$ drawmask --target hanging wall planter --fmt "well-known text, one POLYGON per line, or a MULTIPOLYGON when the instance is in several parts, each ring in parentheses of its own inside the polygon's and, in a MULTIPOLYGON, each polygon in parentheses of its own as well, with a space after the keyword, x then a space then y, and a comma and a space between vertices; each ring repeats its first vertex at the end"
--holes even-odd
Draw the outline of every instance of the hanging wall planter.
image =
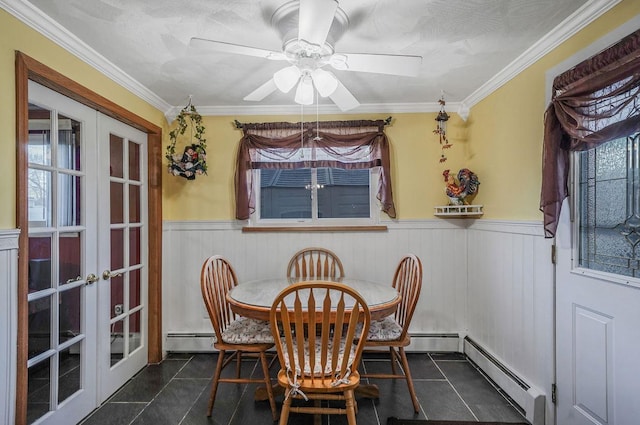
POLYGON ((182 109, 176 119, 179 125, 169 133, 171 143, 167 146, 166 155, 169 165, 168 170, 172 175, 183 177, 189 180, 194 180, 197 175, 207 174, 206 153, 206 140, 204 137, 205 128, 202 123, 202 118, 190 101, 188 105, 182 109), (189 128, 189 140, 186 144, 183 149, 178 149, 178 153, 176 153, 176 146, 179 137, 184 135, 189 128))

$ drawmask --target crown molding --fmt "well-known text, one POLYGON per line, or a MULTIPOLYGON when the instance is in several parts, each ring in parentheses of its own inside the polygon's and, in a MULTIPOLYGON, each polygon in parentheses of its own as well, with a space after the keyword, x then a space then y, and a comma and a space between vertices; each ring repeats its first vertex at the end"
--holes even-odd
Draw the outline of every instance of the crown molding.
POLYGON ((623 0, 590 0, 563 21, 489 80, 461 102, 469 107, 473 106, 516 76, 551 51, 618 4, 623 0))
POLYGON ((172 107, 172 106, 108 60, 85 43, 31 4, 22 0, 0 0, 0 7, 24 23, 74 55, 112 80, 130 91, 134 94, 160 110, 165 111, 172 107))

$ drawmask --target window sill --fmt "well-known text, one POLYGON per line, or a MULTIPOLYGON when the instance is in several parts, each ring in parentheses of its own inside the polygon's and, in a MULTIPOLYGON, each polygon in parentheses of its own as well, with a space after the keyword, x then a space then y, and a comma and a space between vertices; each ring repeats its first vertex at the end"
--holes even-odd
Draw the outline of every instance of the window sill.
POLYGON ((340 226, 244 226, 241 231, 244 233, 275 232, 338 232, 385 231, 389 229, 384 225, 366 225, 362 226, 346 225, 340 226))

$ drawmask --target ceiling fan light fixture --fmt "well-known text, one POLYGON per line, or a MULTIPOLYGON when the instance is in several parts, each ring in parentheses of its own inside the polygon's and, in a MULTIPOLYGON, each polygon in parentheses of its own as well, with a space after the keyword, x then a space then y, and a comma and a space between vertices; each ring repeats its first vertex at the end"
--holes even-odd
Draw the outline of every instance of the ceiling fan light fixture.
POLYGON ((286 67, 276 72, 273 77, 276 86, 280 91, 284 93, 288 93, 296 84, 300 78, 301 74, 300 70, 297 66, 293 65, 292 66, 286 67))
POLYGON ((312 79, 316 89, 321 97, 327 97, 334 93, 338 86, 338 81, 336 77, 330 72, 324 70, 320 68, 316 68, 311 74, 312 79))
POLYGON ((312 80, 309 76, 303 76, 300 80, 296 92, 294 101, 299 104, 305 105, 309 105, 313 104, 314 98, 314 89, 313 85, 312 80))

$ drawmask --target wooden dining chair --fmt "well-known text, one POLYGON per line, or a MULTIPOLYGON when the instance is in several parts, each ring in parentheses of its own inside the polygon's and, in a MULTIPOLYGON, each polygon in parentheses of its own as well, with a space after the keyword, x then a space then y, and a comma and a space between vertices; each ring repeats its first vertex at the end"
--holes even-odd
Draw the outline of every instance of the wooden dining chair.
POLYGON ((399 293, 401 300, 394 315, 372 322, 366 341, 366 349, 377 347, 388 347, 391 361, 391 373, 369 373, 361 375, 368 378, 399 379, 406 380, 415 412, 419 413, 419 405, 416 395, 404 347, 408 346, 411 341, 408 331, 412 317, 420 295, 422 284, 422 265, 420 259, 411 253, 403 257, 396 268, 392 285, 399 293), (396 361, 400 361, 403 373, 398 373, 396 367, 396 361))
POLYGON ((315 423, 320 423, 321 414, 346 414, 349 425, 356 425, 357 408, 354 393, 360 382, 358 368, 370 322, 370 310, 358 292, 343 284, 325 281, 304 281, 283 290, 274 300, 270 313, 270 322, 281 368, 278 374, 278 383, 286 390, 279 425, 287 424, 290 412, 315 415, 315 423), (291 405, 294 399, 314 400, 314 404, 291 405))
POLYGON ((293 278, 310 279, 314 278, 323 279, 340 278, 344 277, 344 271, 342 263, 335 253, 327 249, 315 247, 310 247, 301 250, 294 254, 289 263, 287 269, 287 276, 293 278))
POLYGON ((274 421, 278 419, 278 413, 273 392, 266 355, 266 351, 274 346, 274 339, 268 322, 249 318, 238 317, 232 312, 225 295, 238 284, 236 274, 230 263, 218 254, 210 257, 204 262, 201 272, 201 291, 216 337, 214 347, 219 351, 216 368, 214 374, 208 406, 207 416, 211 416, 219 383, 260 383, 265 384, 274 421), (243 354, 259 357, 262 368, 263 375, 262 379, 241 376, 241 363, 243 354), (236 372, 235 377, 222 378, 221 371, 235 360, 236 364, 236 372))

